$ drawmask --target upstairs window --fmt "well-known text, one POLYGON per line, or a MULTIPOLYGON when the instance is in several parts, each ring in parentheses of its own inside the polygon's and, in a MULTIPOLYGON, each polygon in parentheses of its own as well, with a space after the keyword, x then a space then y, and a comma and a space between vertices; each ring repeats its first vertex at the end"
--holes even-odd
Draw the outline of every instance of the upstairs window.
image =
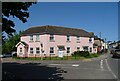
POLYGON ((77 35, 77 41, 81 40, 80 39, 79 35, 78 37, 77 35))
POLYGON ((70 41, 70 36, 67 36, 67 41, 70 41))
POLYGON ((33 41, 33 35, 30 35, 30 41, 33 41))
POLYGON ((90 44, 92 42, 92 38, 90 36, 89 40, 90 44))
POLYGON ((54 35, 52 33, 50 36, 50 41, 53 41, 54 39, 54 35))
POLYGON ((40 37, 39 39, 39 35, 36 35, 36 41, 39 41, 40 37))

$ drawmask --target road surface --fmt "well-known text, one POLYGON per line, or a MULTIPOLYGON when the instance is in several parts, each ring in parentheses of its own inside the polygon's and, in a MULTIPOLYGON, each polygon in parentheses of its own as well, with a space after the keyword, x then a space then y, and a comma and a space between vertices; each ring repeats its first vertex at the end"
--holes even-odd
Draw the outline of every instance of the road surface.
MULTIPOLYGON (((117 71, 118 67, 116 65, 118 60, 113 60, 108 53, 102 56, 102 57, 94 59, 87 59, 83 60, 69 61, 71 60, 65 61, 35 61, 17 60, 18 61, 9 58, 5 58, 4 57, 2 66, 3 68, 3 72, 5 72, 12 75, 15 75, 16 78, 20 80, 34 80, 32 79, 38 80, 43 79, 50 80, 54 79, 55 81, 73 80, 79 80, 84 81, 82 80, 89 81, 93 81, 91 80, 100 81, 117 81, 118 75, 117 71), (114 65, 114 66, 111 65, 115 64, 114 65)), ((6 75, 4 75, 3 78, 5 78, 6 75)))

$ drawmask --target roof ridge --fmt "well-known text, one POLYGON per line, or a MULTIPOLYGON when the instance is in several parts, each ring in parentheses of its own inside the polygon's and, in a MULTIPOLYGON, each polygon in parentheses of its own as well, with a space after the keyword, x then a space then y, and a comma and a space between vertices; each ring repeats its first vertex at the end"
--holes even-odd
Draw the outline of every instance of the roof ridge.
MULTIPOLYGON (((63 28, 70 29, 82 30, 86 32, 88 31, 86 31, 83 29, 79 28, 75 28, 64 26, 52 25, 46 25, 44 26, 53 27, 59 27, 63 28)), ((41 25, 40 27, 42 27, 41 25)), ((89 33, 90 32, 88 32, 88 33, 89 33)))
POLYGON ((91 32, 88 32, 83 29, 79 28, 75 28, 63 26, 57 26, 53 25, 55 26, 51 25, 43 25, 45 26, 40 26, 32 27, 26 30, 24 34, 22 35, 29 34, 34 34, 39 32, 43 32, 46 33, 44 32, 48 33, 46 32, 50 33, 61 34, 65 35, 64 34, 66 35, 68 34, 71 35, 75 35, 86 36, 90 37, 88 36, 94 36, 89 33, 91 32))
POLYGON ((85 30, 80 28, 75 28, 64 26, 52 25, 42 25, 40 26, 33 26, 29 28, 28 29, 41 27, 51 27, 49 26, 55 27, 59 27, 71 29, 76 29, 85 30))

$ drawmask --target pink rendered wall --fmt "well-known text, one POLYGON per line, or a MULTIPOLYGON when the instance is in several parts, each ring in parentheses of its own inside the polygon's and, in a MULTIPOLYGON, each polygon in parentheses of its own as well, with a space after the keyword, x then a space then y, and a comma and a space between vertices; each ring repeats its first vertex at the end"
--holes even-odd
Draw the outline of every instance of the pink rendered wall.
POLYGON ((24 47, 20 44, 17 48, 17 56, 20 57, 24 57, 25 52, 24 47), (22 48, 22 54, 20 54, 20 48, 22 48))
MULTIPOLYGON (((47 35, 47 46, 46 50, 47 52, 45 53, 49 54, 50 49, 48 48, 52 47, 56 47, 54 48, 55 50, 55 54, 56 54, 59 52, 57 51, 58 49, 57 45, 64 45, 66 50, 67 47, 70 47, 71 51, 70 53, 72 53, 77 50, 77 47, 80 47, 80 50, 84 50, 82 48, 82 46, 87 46, 92 47, 92 53, 93 51, 94 38, 92 38, 92 43, 89 43, 89 38, 87 37, 80 37, 80 43, 77 43, 77 39, 76 36, 70 36, 70 42, 67 42, 67 37, 63 35, 54 35, 55 41, 54 42, 50 42, 49 40, 49 36, 51 35, 47 35)), ((65 53, 66 55, 66 52, 65 53)), ((70 54, 69 53, 69 55, 70 55, 70 54)))
MULTIPOLYGON (((67 42, 67 37, 63 35, 54 35, 54 37, 55 41, 50 42, 49 37, 51 36, 48 34, 43 34, 45 35, 40 35, 40 41, 38 42, 36 42, 36 35, 33 36, 33 42, 30 42, 30 40, 29 36, 23 36, 21 37, 21 41, 22 41, 28 44, 29 45, 28 52, 28 54, 30 54, 30 49, 29 48, 32 47, 34 48, 34 54, 32 55, 28 55, 31 57, 34 57, 36 53, 36 47, 40 47, 40 51, 41 49, 41 45, 39 44, 43 43, 43 46, 44 54, 47 54, 49 57, 50 52, 49 54, 50 50, 50 47, 54 47, 54 51, 57 56, 58 54, 58 47, 56 46, 61 45, 65 46, 65 48, 66 50, 66 47, 70 47, 71 51, 70 49, 71 52, 70 53, 71 53, 77 50, 77 47, 80 47, 80 50, 84 50, 82 48, 82 46, 87 46, 92 47, 92 52, 94 52, 93 49, 94 38, 92 38, 92 43, 89 43, 89 38, 87 37, 80 37, 80 43, 77 43, 77 39, 76 36, 70 36, 70 42, 67 42)), ((66 56, 66 51, 64 52, 65 54, 66 56)), ((39 56, 38 53, 37 55, 39 56)), ((71 54, 67 54, 69 55, 71 54)), ((41 51, 40 52, 41 54, 41 51)))
MULTIPOLYGON (((46 42, 47 44, 46 39, 46 34, 42 35, 40 35, 40 40, 36 42, 36 35, 33 36, 33 42, 30 41, 30 36, 23 36, 21 37, 21 41, 22 41, 28 44, 29 45, 28 50, 28 56, 32 57, 36 56, 40 56, 40 54, 37 54, 36 53, 36 47, 39 47, 40 49, 40 53, 41 53, 41 42, 43 45, 43 49, 46 49, 46 42), (31 54, 30 53, 30 47, 32 47, 34 51, 33 52, 35 53, 31 54)), ((45 50, 44 50, 45 52, 47 51, 45 50)))

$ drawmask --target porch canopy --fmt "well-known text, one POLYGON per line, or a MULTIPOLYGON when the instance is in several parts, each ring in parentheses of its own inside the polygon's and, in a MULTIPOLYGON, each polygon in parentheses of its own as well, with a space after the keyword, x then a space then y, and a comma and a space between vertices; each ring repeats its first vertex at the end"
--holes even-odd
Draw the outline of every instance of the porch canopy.
POLYGON ((57 46, 59 50, 60 51, 64 51, 65 50, 65 46, 63 45, 59 45, 57 46))
POLYGON ((28 47, 28 44, 24 43, 26 42, 21 41, 15 46, 18 47, 21 43, 22 46, 27 47, 28 47))

